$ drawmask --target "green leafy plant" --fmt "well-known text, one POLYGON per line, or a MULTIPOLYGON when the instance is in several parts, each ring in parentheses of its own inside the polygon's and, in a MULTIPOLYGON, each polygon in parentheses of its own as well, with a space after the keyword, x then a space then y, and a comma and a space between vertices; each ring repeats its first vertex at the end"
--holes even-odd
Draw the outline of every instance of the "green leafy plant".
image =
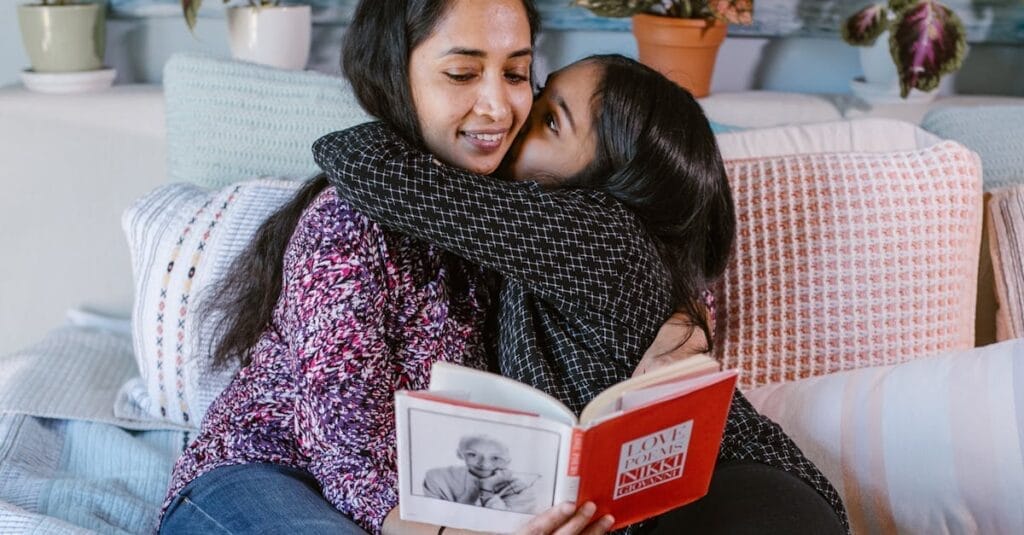
MULTIPOLYGON (((199 9, 203 0, 181 0, 184 18, 190 30, 193 31, 196 23, 199 9)), ((280 0, 247 0, 249 7, 270 7, 279 5, 280 0)), ((227 4, 232 0, 223 0, 223 4, 227 4)))
POLYGON ((716 19, 729 23, 747 25, 753 23, 753 0, 588 0, 574 0, 575 5, 588 9, 599 16, 608 17, 625 17, 640 13, 645 13, 670 17, 716 19))
POLYGON ((899 76, 901 97, 906 98, 913 88, 929 92, 937 87, 942 76, 954 72, 960 68, 967 51, 966 34, 962 21, 950 8, 935 0, 891 0, 887 3, 876 3, 868 6, 855 13, 846 20, 841 29, 843 39, 853 46, 872 46, 880 35, 888 30, 890 52, 899 76))

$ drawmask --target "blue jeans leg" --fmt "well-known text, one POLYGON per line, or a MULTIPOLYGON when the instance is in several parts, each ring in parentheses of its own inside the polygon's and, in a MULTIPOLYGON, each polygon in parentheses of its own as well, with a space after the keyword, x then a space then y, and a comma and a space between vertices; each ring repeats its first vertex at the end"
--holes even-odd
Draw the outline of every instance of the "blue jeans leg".
POLYGON ((272 464, 244 464, 217 468, 192 481, 175 497, 164 516, 159 531, 160 535, 189 534, 234 534, 249 533, 272 534, 311 534, 328 533, 346 535, 366 535, 365 531, 331 505, 322 495, 315 479, 303 470, 272 464))

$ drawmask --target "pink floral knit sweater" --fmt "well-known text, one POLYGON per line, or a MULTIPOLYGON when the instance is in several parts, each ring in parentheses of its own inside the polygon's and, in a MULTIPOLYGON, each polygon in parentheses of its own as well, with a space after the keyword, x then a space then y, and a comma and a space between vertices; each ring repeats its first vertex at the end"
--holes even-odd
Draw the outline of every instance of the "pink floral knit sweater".
POLYGON ((439 359, 483 368, 485 351, 482 334, 489 297, 484 271, 421 241, 384 230, 338 198, 334 187, 327 187, 303 213, 285 253, 282 291, 273 319, 252 352, 252 363, 241 371, 209 409, 199 433, 175 465, 164 507, 192 480, 217 467, 247 463, 275 463, 307 470, 317 479, 327 500, 371 533, 378 533, 386 514, 398 503, 393 395, 397 389, 426 389, 431 364, 439 359))

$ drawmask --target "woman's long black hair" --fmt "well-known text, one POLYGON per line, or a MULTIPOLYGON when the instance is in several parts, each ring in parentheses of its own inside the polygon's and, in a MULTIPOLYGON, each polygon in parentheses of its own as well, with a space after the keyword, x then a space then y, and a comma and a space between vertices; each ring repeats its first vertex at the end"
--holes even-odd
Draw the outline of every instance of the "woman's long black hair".
POLYGON ((596 153, 591 164, 566 184, 602 189, 628 207, 642 220, 670 274, 675 308, 689 317, 693 326, 704 332, 710 351, 713 338, 702 293, 725 271, 735 236, 735 210, 723 162, 713 133, 702 109, 690 93, 652 69, 626 57, 612 54, 592 56, 580 61, 597 65, 602 71, 593 101, 596 153))
MULTIPOLYGON (((409 59, 413 50, 431 35, 452 5, 453 0, 361 0, 355 11, 343 44, 342 67, 360 104, 370 114, 386 122, 408 141, 425 150, 409 83, 409 59)), ((213 364, 224 367, 238 359, 243 367, 251 361, 250 352, 270 322, 281 292, 284 253, 303 211, 329 183, 322 173, 305 183, 294 197, 259 227, 252 241, 234 262, 225 276, 205 299, 199 312, 200 320, 216 322, 215 332, 225 333, 212 349, 213 364)), ((531 33, 531 44, 535 42, 540 25, 540 17, 532 0, 521 0, 527 15, 531 33)))

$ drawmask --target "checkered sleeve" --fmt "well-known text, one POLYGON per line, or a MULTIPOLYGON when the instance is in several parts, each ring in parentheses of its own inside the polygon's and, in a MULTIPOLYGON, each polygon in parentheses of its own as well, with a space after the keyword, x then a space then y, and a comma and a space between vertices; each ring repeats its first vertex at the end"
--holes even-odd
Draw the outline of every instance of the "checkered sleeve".
POLYGON ((457 255, 520 281, 537 295, 569 312, 574 307, 607 307, 621 286, 616 281, 626 269, 628 252, 634 250, 627 237, 637 235, 635 218, 615 200, 597 191, 577 189, 546 191, 534 182, 514 182, 478 175, 443 164, 430 155, 415 148, 382 123, 369 123, 321 137, 313 146, 314 158, 343 198, 385 227, 436 244, 457 255))

